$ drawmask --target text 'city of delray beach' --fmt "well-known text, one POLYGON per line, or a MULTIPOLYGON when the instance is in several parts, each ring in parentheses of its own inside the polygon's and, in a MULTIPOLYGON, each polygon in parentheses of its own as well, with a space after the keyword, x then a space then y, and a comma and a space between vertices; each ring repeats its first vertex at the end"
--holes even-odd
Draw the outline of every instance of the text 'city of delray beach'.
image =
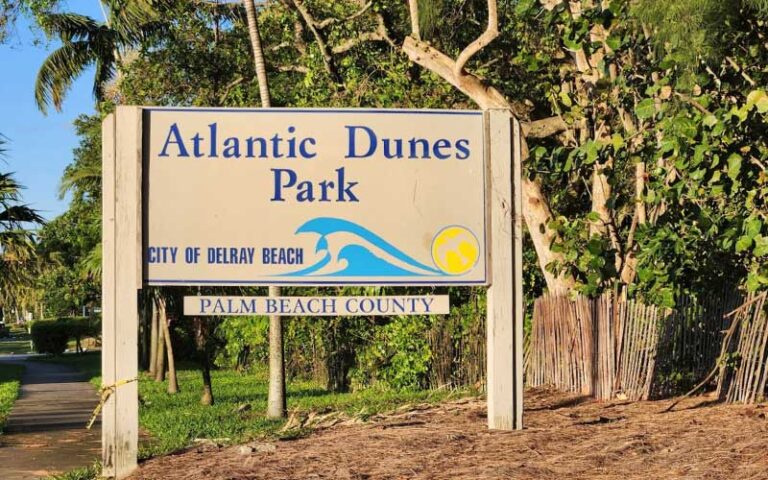
POLYGON ((187 247, 183 249, 170 246, 147 246, 145 254, 145 259, 148 264, 171 264, 184 263, 192 265, 202 264, 233 265, 251 265, 258 261, 265 265, 300 265, 304 263, 304 248, 283 248, 269 247, 258 249, 251 247, 187 247))
MULTIPOLYGON (((208 124, 206 131, 187 131, 174 122, 169 128, 158 157, 163 158, 172 157, 196 159, 209 159, 312 160, 318 157, 318 139, 300 134, 296 127, 290 126, 283 132, 276 132, 261 136, 231 136, 220 130, 217 123, 208 124)), ((470 159, 472 146, 467 138, 449 139, 445 138, 431 139, 414 137, 406 138, 393 138, 383 137, 370 126, 360 125, 345 125, 345 160, 356 161, 375 157, 390 160, 411 160, 462 161, 470 159)), ((293 167, 271 168, 273 188, 269 201, 274 202, 361 202, 359 183, 350 179, 344 167, 334 169, 326 179, 319 181, 302 179, 293 167)))

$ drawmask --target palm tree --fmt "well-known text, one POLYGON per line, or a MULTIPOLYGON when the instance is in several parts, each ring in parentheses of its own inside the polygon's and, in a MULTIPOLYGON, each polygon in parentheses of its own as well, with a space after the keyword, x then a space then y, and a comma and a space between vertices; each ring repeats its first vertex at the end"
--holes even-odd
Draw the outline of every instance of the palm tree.
POLYGON ((269 89, 266 72, 264 53, 262 48, 255 3, 254 0, 242 0, 245 8, 250 39, 254 57, 254 65, 258 83, 261 102, 261 107, 266 108, 271 107, 271 102, 269 89))
POLYGON ((35 88, 35 98, 38 108, 45 113, 51 104, 60 111, 64 97, 72 83, 88 66, 95 65, 95 73, 93 91, 97 100, 102 100, 104 96, 104 87, 113 77, 125 52, 135 47, 146 37, 162 30, 164 24, 160 13, 170 2, 163 0, 102 0, 102 6, 106 6, 104 23, 87 16, 71 13, 48 13, 41 16, 39 22, 48 37, 57 38, 63 44, 45 59, 38 73, 35 88))
POLYGON ((60 182, 58 195, 59 199, 63 199, 67 192, 78 189, 83 190, 93 189, 95 185, 100 185, 102 177, 102 167, 101 163, 93 163, 80 165, 73 164, 68 166, 65 170, 60 182))
MULTIPOLYGON (((17 305, 31 283, 35 257, 34 238, 32 233, 29 229, 30 224, 41 224, 43 220, 36 211, 27 206, 20 203, 20 192, 23 187, 8 173, 0 174, 0 309, 5 306, 17 305)), ((4 140, 0 135, 0 156, 4 151, 3 146, 4 140)))
MULTIPOLYGON (((87 155, 76 160, 66 168, 60 181, 58 195, 62 200, 69 191, 75 196, 82 196, 86 192, 90 195, 100 191, 102 176, 102 169, 101 158, 87 155)), ((89 253, 80 260, 79 268, 83 277, 96 279, 100 279, 102 266, 102 245, 99 241, 89 253)))
MULTIPOLYGON (((287 407, 286 403, 285 370, 283 335, 283 324, 281 316, 270 316, 269 339, 269 383, 267 416, 271 418, 282 418, 286 416, 287 407)), ((259 89, 262 108, 271 108, 271 102, 266 72, 264 53, 261 42, 256 9, 254 0, 242 0, 246 11, 247 22, 254 59, 254 63, 259 89)), ((280 287, 269 286, 269 296, 280 296, 281 292, 280 287)))

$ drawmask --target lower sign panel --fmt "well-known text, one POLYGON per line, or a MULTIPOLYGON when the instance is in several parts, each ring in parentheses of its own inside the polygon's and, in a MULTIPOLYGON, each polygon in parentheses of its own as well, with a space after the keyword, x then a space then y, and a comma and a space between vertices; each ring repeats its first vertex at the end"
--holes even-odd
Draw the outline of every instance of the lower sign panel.
POLYGON ((293 316, 384 316, 413 315, 431 315, 448 314, 450 310, 449 295, 437 296, 350 296, 328 297, 321 296, 281 297, 204 296, 192 296, 184 298, 184 314, 188 316, 241 316, 264 315, 293 316))

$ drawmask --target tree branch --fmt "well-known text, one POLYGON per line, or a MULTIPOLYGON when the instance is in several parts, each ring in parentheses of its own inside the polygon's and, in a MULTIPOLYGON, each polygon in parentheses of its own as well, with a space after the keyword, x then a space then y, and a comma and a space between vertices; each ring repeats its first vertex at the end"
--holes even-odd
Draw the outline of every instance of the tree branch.
POLYGON ((512 109, 511 105, 502 94, 492 87, 486 85, 473 75, 464 75, 461 80, 455 74, 456 63, 446 55, 426 43, 409 36, 405 38, 402 49, 413 62, 435 73, 456 88, 468 96, 483 109, 499 108, 506 109, 512 109))
POLYGON ((271 46, 267 49, 270 51, 278 51, 284 48, 287 48, 293 46, 290 42, 284 41, 286 42, 282 42, 279 44, 271 46))
POLYGON ((321 54, 326 70, 336 82, 338 79, 338 75, 331 55, 325 40, 317 27, 317 23, 314 18, 309 12, 305 6, 302 0, 291 0, 294 6, 301 16, 313 35, 320 50, 321 54))
POLYGON ((567 130, 569 126, 561 116, 554 116, 548 118, 522 123, 523 134, 528 138, 546 138, 557 134, 567 130))
POLYGON ((275 68, 281 72, 288 72, 301 73, 305 74, 310 72, 308 67, 297 65, 280 65, 275 68))
POLYGON ((335 54, 340 54, 346 52, 360 44, 369 41, 386 41, 392 48, 397 48, 397 46, 389 36, 386 29, 382 15, 377 15, 378 26, 376 30, 362 33, 358 37, 349 39, 332 48, 332 52, 335 54))
POLYGON ((675 95, 693 107, 701 113, 705 115, 714 115, 710 111, 689 96, 675 91, 675 95))
POLYGON ((757 84, 746 72, 739 64, 734 61, 732 57, 726 55, 725 59, 736 71, 740 73, 743 78, 754 88, 757 84))
POLYGON ((327 27, 338 23, 342 23, 356 19, 364 14, 372 7, 373 3, 369 0, 362 8, 356 12, 342 19, 340 19, 333 17, 315 23, 316 27, 321 30, 327 27))
POLYGON ((420 21, 418 7, 418 0, 409 0, 409 5, 411 24, 411 34, 417 41, 421 41, 420 26, 420 21))
POLYGON ((454 67, 454 75, 461 81, 465 76, 464 68, 466 64, 471 58, 485 47, 499 35, 498 26, 497 0, 488 0, 488 24, 484 33, 479 36, 476 40, 471 43, 459 54, 454 67))
POLYGON ((243 82, 244 78, 240 76, 225 86, 224 91, 220 94, 219 98, 219 102, 222 106, 225 100, 233 88, 243 82))

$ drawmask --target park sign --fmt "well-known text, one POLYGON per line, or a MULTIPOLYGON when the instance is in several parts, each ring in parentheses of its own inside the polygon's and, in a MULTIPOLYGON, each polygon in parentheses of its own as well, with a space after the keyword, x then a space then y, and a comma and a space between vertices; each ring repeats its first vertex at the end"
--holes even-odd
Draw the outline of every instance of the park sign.
POLYGON ((450 110, 206 109, 144 108, 145 244, 143 257, 148 285, 480 285, 488 283, 486 206, 487 200, 486 142, 482 112, 450 110))
MULTIPOLYGON (((102 121, 103 172, 102 299, 102 475, 121 480, 137 467, 138 439, 138 397, 139 291, 149 285, 488 285, 486 309, 486 381, 488 426, 495 429, 521 428, 523 407, 522 182, 522 129, 509 110, 463 111, 404 110, 189 109, 119 106, 102 121)), ((450 310, 447 296, 409 296, 393 289, 393 295, 382 297, 191 297, 184 308, 193 315, 395 315, 445 314, 450 310)))

